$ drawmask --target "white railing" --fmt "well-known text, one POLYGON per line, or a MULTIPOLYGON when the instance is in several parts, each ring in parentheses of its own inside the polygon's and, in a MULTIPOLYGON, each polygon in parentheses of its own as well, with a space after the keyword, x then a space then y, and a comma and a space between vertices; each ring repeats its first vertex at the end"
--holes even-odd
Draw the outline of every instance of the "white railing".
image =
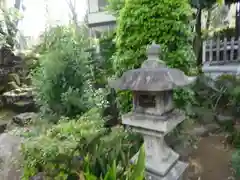
POLYGON ((216 65, 229 64, 240 63, 240 37, 238 38, 232 37, 229 39, 226 38, 220 39, 220 37, 216 37, 218 38, 210 39, 209 39, 203 42, 203 64, 216 65))

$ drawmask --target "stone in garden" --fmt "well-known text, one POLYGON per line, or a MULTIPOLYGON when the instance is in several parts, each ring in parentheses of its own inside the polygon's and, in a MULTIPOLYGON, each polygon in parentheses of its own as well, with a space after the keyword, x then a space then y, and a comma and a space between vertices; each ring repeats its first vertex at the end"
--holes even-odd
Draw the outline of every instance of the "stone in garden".
POLYGON ((5 133, 0 135, 0 179, 3 180, 20 180, 21 174, 20 166, 19 162, 20 158, 20 149, 21 139, 18 137, 10 135, 10 134, 5 133))
POLYGON ((4 104, 2 97, 1 95, 0 97, 0 108, 2 108, 4 104))
POLYGON ((25 112, 27 113, 22 113, 17 115, 13 117, 13 122, 21 126, 23 126, 28 123, 32 120, 34 120, 37 116, 37 114, 33 112, 25 112))
POLYGON ((27 112, 31 112, 36 111, 36 108, 33 96, 33 90, 35 89, 28 87, 20 87, 22 88, 15 89, 11 91, 5 92, 3 95, 4 105, 8 108, 9 108, 18 113, 27 112))
POLYGON ((0 134, 4 132, 7 126, 8 122, 9 121, 4 120, 0 120, 0 134))
MULTIPOLYGON (((173 89, 178 87, 185 86, 194 82, 196 78, 191 78, 187 76, 181 71, 177 69, 169 68, 158 59, 159 55, 160 46, 153 43, 147 51, 148 59, 142 64, 141 68, 125 72, 121 78, 115 81, 110 82, 110 86, 116 89, 125 90, 131 90, 133 94, 133 111, 122 116, 122 123, 133 128, 133 130, 143 135, 146 155, 146 180, 179 180, 187 167, 186 163, 179 161, 179 155, 175 152, 165 143, 164 136, 173 130, 180 123, 185 119, 184 113, 174 108, 173 99, 173 89)), ((132 159, 134 160, 139 156, 137 155, 132 159)))
POLYGON ((33 98, 33 88, 26 87, 24 88, 20 88, 10 91, 4 93, 3 96, 5 102, 8 106, 10 103, 10 105, 18 101, 23 100, 32 100, 33 98))
POLYGON ((204 135, 208 134, 208 130, 205 126, 201 126, 199 127, 194 127, 193 129, 189 130, 188 134, 191 136, 206 136, 204 135))
POLYGON ((233 122, 233 118, 234 120, 233 116, 217 115, 216 118, 216 119, 219 123, 232 122, 233 122))
POLYGON ((208 133, 213 133, 217 131, 220 127, 216 124, 208 124, 206 125, 202 125, 198 127, 194 127, 194 128, 189 130, 187 133, 188 134, 191 136, 196 136, 200 137, 201 136, 206 136, 210 134, 208 133))
POLYGON ((214 133, 221 128, 220 127, 218 124, 209 124, 205 125, 206 129, 207 127, 208 133, 214 133))

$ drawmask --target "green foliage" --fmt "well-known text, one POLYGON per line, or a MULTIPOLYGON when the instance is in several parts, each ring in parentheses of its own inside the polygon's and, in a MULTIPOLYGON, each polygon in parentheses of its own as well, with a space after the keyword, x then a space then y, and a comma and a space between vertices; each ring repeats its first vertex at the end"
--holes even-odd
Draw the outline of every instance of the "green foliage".
POLYGON ((102 35, 102 36, 99 40, 100 51, 100 55, 103 59, 104 64, 102 66, 105 70, 105 76, 111 76, 115 73, 113 67, 112 57, 113 55, 116 51, 116 45, 114 39, 116 35, 115 31, 111 32, 109 32, 102 35))
POLYGON ((215 37, 219 37, 221 39, 234 37, 236 35, 236 31, 235 28, 230 28, 226 27, 228 28, 214 29, 214 32, 204 31, 203 32, 203 38, 206 39, 210 37, 217 38, 215 37))
POLYGON ((108 0, 108 4, 107 9, 109 11, 114 15, 118 17, 122 8, 124 7, 126 0, 108 0))
MULTIPOLYGON (((120 179, 131 180, 142 180, 144 179, 145 163, 145 158, 144 147, 142 146, 139 152, 139 154, 138 159, 136 164, 130 164, 128 169, 127 170, 125 174, 119 177, 118 174, 117 170, 116 161, 113 162, 113 164, 108 170, 104 178, 101 178, 101 180, 116 180, 120 179)), ((98 178, 96 176, 92 175, 88 172, 86 173, 85 174, 85 179, 88 180, 97 180, 98 178)))
POLYGON ((134 0, 132 1, 128 1, 121 12, 119 20, 119 25, 117 29, 117 58, 115 59, 116 67, 119 74, 128 69, 137 68, 145 58, 146 46, 150 44, 154 41, 157 43, 162 45, 163 59, 169 66, 179 68, 185 72, 189 73, 189 69, 191 69, 194 64, 194 56, 191 50, 191 39, 193 36, 189 22, 189 18, 192 12, 191 8, 186 0, 180 2, 176 1, 162 1, 134 0), (175 8, 175 12, 171 10, 175 8))
POLYGON ((216 37, 217 36, 223 39, 225 37, 229 38, 232 37, 236 36, 236 29, 234 28, 222 28, 224 29, 220 29, 214 32, 213 36, 216 37))
POLYGON ((108 79, 106 79, 114 74, 113 65, 113 63, 111 58, 114 53, 115 53, 116 49, 114 40, 115 36, 115 32, 105 32, 107 33, 103 33, 101 37, 98 39, 98 43, 97 46, 99 46, 99 53, 98 51, 97 53, 95 48, 91 49, 91 56, 89 59, 89 65, 91 68, 92 75, 94 84, 98 86, 104 86, 108 84, 108 79))
POLYGON ((232 167, 234 168, 236 175, 237 180, 239 177, 240 179, 240 150, 238 149, 233 153, 232 158, 232 167))
POLYGON ((198 88, 194 89, 197 93, 197 99, 199 106, 210 109, 212 110, 213 114, 222 116, 223 122, 220 121, 219 124, 222 126, 223 130, 229 133, 228 141, 234 146, 238 148, 240 147, 240 132, 237 124, 238 118, 240 114, 240 80, 238 76, 228 75, 223 75, 218 77, 218 78, 214 80, 210 78, 206 77, 201 77, 200 80, 202 81, 197 83, 198 88), (228 119, 224 122, 224 116, 228 119), (229 120, 229 116, 233 118, 229 120))
POLYGON ((109 117, 109 121, 108 119, 107 124, 109 126, 116 125, 118 122, 118 111, 119 113, 116 103, 116 94, 114 90, 109 88, 108 83, 108 78, 114 75, 115 72, 113 68, 113 64, 112 57, 116 50, 116 47, 114 39, 115 37, 115 33, 114 31, 112 32, 107 32, 103 33, 101 37, 98 40, 98 44, 96 44, 99 48, 98 47, 99 51, 98 53, 94 47, 90 49, 91 53, 91 57, 89 59, 89 65, 91 69, 92 76, 92 80, 91 80, 93 83, 95 88, 100 87, 104 87, 106 91, 105 96, 108 102, 104 108, 103 111, 103 116, 105 117, 109 117))
MULTIPOLYGON (((213 7, 211 6, 217 2, 216 0, 191 0, 190 2, 193 7, 196 8, 202 8, 200 9, 208 8, 213 7)), ((220 1, 219 3, 221 3, 220 1)))
POLYGON ((236 117, 239 115, 240 106, 239 102, 240 98, 240 82, 239 77, 231 75, 221 75, 223 76, 219 76, 216 80, 211 80, 213 79, 204 76, 200 77, 200 81, 202 81, 195 84, 199 87, 198 88, 194 90, 197 92, 197 98, 200 105, 209 107, 210 108, 217 113, 222 113, 227 112, 232 115, 236 117))
POLYGON ((67 177, 71 175, 78 176, 82 172, 86 172, 99 178, 108 174, 109 166, 113 164, 114 160, 118 166, 117 171, 117 177, 124 176, 129 166, 128 166, 130 159, 140 147, 139 140, 136 139, 136 136, 126 133, 123 128, 116 127, 111 130, 104 128, 104 122, 98 109, 92 109, 79 118, 70 121, 68 118, 61 119, 58 124, 52 126, 44 130, 38 135, 30 135, 32 134, 31 130, 28 131, 29 135, 24 132, 24 137, 27 137, 22 147, 22 151, 24 159, 23 165, 24 167, 24 179, 27 179, 41 171, 45 173, 48 178, 53 179, 57 179, 61 176, 67 177))
POLYGON ((40 43, 36 47, 35 52, 39 53, 40 54, 44 54, 49 51, 53 49, 60 49, 62 50, 65 44, 63 43, 67 43, 67 40, 72 40, 73 42, 71 43, 80 43, 81 45, 85 45, 87 48, 88 43, 89 43, 86 37, 85 36, 85 28, 84 26, 77 30, 80 30, 76 32, 74 25, 66 25, 68 26, 63 26, 51 27, 40 36, 40 43))
POLYGON ((95 91, 92 86, 90 69, 88 63, 88 53, 84 51, 88 44, 88 40, 81 31, 77 32, 70 26, 65 27, 63 26, 57 26, 44 33, 42 43, 38 46, 38 50, 41 54, 39 61, 39 65, 33 73, 33 84, 36 88, 36 99, 41 108, 44 113, 56 113, 57 115, 72 116, 85 112, 86 110, 95 105, 95 98, 100 98, 99 103, 103 102, 102 96, 100 96, 99 91, 95 95, 95 91))
MULTIPOLYGON (((192 10, 189 4, 188 0, 178 1, 173 0, 169 1, 162 0, 158 1, 144 0, 135 0, 131 1, 127 1, 124 7, 121 11, 118 20, 118 24, 116 38, 117 51, 114 57, 114 68, 118 77, 122 75, 122 73, 130 69, 139 68, 141 64, 146 58, 146 46, 150 44, 154 41, 161 46, 162 53, 161 54, 161 58, 171 67, 178 68, 184 71, 188 75, 193 73, 194 68, 196 68, 195 62, 195 56, 192 49, 192 42, 193 34, 190 22, 190 17, 192 14, 192 10)), ((128 92, 120 94, 122 110, 130 110, 129 102, 131 102, 130 93, 128 92)), ((179 99, 180 103, 179 104, 186 102, 186 99, 179 99)))

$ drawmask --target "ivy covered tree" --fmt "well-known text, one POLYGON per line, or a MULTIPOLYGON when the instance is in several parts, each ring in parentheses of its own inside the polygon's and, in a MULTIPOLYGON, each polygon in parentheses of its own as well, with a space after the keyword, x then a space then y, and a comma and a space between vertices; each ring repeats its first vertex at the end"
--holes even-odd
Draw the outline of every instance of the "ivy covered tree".
MULTIPOLYGON (((123 72, 127 71, 129 69, 139 68, 141 64, 146 58, 146 46, 150 44, 154 41, 161 46, 162 51, 161 55, 162 55, 161 59, 165 61, 170 67, 179 68, 187 74, 191 74, 194 67, 196 67, 195 61, 196 62, 194 53, 192 47, 192 42, 194 34, 190 21, 191 23, 192 10, 188 0, 133 0, 129 1, 126 1, 123 9, 121 9, 118 21, 118 25, 116 35, 116 39, 117 51, 114 58, 115 71, 117 76, 121 76, 123 72)), ((131 99, 125 97, 121 99, 123 111, 128 111, 131 103, 131 99)))
MULTIPOLYGON (((190 0, 187 2, 189 2, 192 8, 196 9, 197 12, 194 14, 195 24, 195 36, 193 45, 195 54, 197 58, 197 65, 201 65, 202 61, 202 54, 201 56, 202 50, 201 52, 202 46, 202 40, 201 36, 202 36, 201 32, 202 12, 203 9, 207 9, 209 13, 208 14, 207 22, 206 23, 208 28, 210 24, 211 13, 211 10, 214 4, 218 3, 220 5, 224 3, 224 0, 190 0)), ((114 15, 117 17, 119 17, 120 11, 124 8, 125 2, 128 0, 108 0, 109 4, 108 6, 108 10, 114 15)), ((232 2, 232 0, 225 0, 225 4, 226 3, 232 2)))
POLYGON ((163 59, 169 66, 179 68, 188 74, 194 65, 195 60, 192 48, 192 41, 193 37, 192 28, 189 24, 192 13, 192 10, 188 0, 172 0, 168 1, 164 0, 134 0, 130 1, 127 1, 124 7, 121 11, 118 23, 116 39, 117 47, 117 51, 115 60, 116 70, 120 76, 126 70, 139 67, 145 57, 146 46, 150 44, 154 41, 162 46, 163 54, 163 59))

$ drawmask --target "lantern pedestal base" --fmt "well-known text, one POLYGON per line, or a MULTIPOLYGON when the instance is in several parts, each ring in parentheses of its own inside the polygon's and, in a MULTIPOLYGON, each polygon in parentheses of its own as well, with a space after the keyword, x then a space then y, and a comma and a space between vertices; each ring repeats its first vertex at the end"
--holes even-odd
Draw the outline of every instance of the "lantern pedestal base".
POLYGON ((165 176, 160 176, 154 173, 150 172, 147 169, 146 172, 146 180, 183 180, 183 175, 188 165, 189 164, 179 161, 178 160, 168 172, 165 176))
MULTIPOLYGON (((145 165, 145 170, 147 174, 147 180, 181 180, 182 175, 188 165, 183 162, 179 162, 179 155, 170 148, 166 143, 164 139, 164 136, 173 130, 180 123, 185 119, 185 115, 181 111, 177 110, 173 110, 173 111, 162 116, 156 116, 144 114, 136 113, 130 113, 123 115, 123 124, 130 125, 133 131, 137 132, 143 135, 144 140, 145 154, 146 158, 145 165)), ((132 159, 133 162, 136 162, 139 153, 137 153, 132 159)))

